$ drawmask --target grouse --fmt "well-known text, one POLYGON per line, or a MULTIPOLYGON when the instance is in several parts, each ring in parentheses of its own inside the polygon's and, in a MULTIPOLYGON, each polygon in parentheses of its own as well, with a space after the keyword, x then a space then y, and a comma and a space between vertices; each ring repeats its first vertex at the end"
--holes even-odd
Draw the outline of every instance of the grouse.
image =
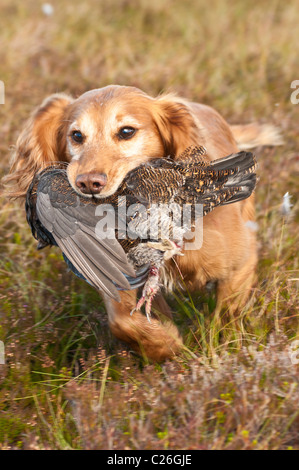
POLYGON ((229 204, 245 199, 250 196, 256 185, 256 163, 254 155, 250 152, 242 151, 211 162, 207 159, 204 147, 190 147, 176 160, 169 158, 158 158, 143 164, 130 172, 113 195, 99 199, 82 197, 77 194, 68 181, 66 167, 58 163, 44 169, 35 175, 27 192, 25 207, 27 220, 33 235, 38 241, 38 249, 51 245, 58 245, 68 266, 79 277, 114 299, 119 300, 118 290, 134 289, 144 285, 142 295, 134 310, 141 308, 144 303, 146 314, 149 320, 152 300, 160 287, 160 273, 165 261, 176 255, 181 255, 184 247, 184 237, 195 225, 197 218, 204 216, 218 206, 229 204), (190 208, 188 222, 183 221, 181 208, 190 208))

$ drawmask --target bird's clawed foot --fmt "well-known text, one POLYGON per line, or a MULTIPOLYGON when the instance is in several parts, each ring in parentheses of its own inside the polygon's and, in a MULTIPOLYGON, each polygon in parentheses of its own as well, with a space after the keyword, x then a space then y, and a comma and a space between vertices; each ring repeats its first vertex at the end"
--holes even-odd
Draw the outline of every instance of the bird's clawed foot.
POLYGON ((145 303, 145 312, 148 320, 150 323, 151 310, 152 302, 155 296, 159 290, 159 269, 154 266, 150 268, 149 276, 143 288, 142 294, 134 309, 131 311, 131 315, 136 311, 140 310, 145 303))

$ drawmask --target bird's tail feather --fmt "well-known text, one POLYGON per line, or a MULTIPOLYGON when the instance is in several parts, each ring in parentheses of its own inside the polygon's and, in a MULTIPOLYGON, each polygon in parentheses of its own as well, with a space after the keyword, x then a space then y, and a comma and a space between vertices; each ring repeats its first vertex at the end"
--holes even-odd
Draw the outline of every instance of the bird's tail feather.
POLYGON ((237 192, 229 199, 225 200, 222 204, 225 205, 241 201, 248 198, 252 193, 255 187, 256 183, 256 175, 250 175, 249 179, 243 181, 237 192))
POLYGON ((234 189, 238 188, 238 191, 231 197, 221 204, 225 205, 240 201, 249 197, 256 186, 257 179, 255 171, 256 169, 256 161, 254 155, 250 152, 242 151, 219 160, 212 162, 213 169, 217 170, 221 170, 225 169, 230 170, 236 170, 228 178, 222 189, 234 189))
POLYGON ((242 151, 217 160, 212 161, 206 171, 212 170, 212 182, 209 178, 201 180, 190 176, 186 181, 188 190, 181 193, 179 197, 187 202, 185 203, 193 204, 198 203, 203 204, 204 209, 203 211, 205 215, 219 205, 225 205, 240 201, 249 197, 255 188, 257 179, 256 172, 256 163, 254 155, 250 152, 242 151))
POLYGON ((227 170, 233 170, 237 169, 237 173, 243 173, 249 171, 254 171, 256 166, 256 161, 253 153, 244 151, 240 151, 240 152, 232 154, 223 158, 215 160, 210 162, 210 166, 216 171, 227 170))

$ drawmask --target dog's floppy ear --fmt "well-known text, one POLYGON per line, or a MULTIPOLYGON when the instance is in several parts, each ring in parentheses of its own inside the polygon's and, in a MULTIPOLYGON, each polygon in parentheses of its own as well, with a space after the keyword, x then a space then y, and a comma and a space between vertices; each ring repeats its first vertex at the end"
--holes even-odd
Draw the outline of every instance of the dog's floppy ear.
POLYGON ((33 113, 25 125, 17 141, 15 149, 12 158, 10 173, 6 176, 2 180, 6 188, 5 195, 15 198, 24 196, 35 173, 52 163, 58 161, 67 161, 66 150, 66 140, 65 135, 67 124, 67 110, 73 99, 65 94, 55 94, 48 97, 33 113))
POLYGON ((200 131, 197 120, 190 107, 187 101, 182 100, 171 94, 159 96, 155 101, 154 112, 154 118, 165 149, 165 156, 170 156, 174 158, 179 155, 188 147, 192 145, 196 145, 200 143, 200 131))

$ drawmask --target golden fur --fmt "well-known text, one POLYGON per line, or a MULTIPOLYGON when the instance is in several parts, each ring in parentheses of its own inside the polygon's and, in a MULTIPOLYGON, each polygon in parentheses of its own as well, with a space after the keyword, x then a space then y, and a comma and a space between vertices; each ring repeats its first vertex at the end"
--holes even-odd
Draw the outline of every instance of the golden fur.
MULTIPOLYGON (((107 175, 107 183, 97 197, 101 198, 114 192, 128 171, 154 157, 171 155, 175 158, 190 145, 204 145, 210 159, 218 159, 239 150, 238 141, 243 149, 253 145, 278 143, 279 136, 273 134, 273 129, 252 124, 248 126, 231 126, 211 107, 187 101, 170 94, 153 98, 133 87, 110 86, 90 91, 75 99, 62 93, 48 97, 29 119, 17 141, 10 172, 4 179, 11 197, 24 197, 35 172, 58 160, 69 162, 68 171, 69 182, 79 192, 75 179, 80 173, 99 173, 107 175), (130 140, 121 140, 116 136, 122 126, 131 126, 138 130, 130 140), (79 128, 86 138, 82 144, 77 144, 71 140, 70 133, 79 128)), ((169 267, 174 278, 180 278, 179 269, 189 290, 202 287, 209 281, 217 281, 217 310, 227 303, 231 311, 241 308, 247 301, 254 281, 257 256, 255 233, 246 222, 254 220, 254 195, 239 203, 217 208, 203 219, 203 245, 198 251, 188 251, 176 260, 179 271, 171 261, 169 267)), ((164 323, 153 317, 151 324, 139 311, 130 316, 130 312, 136 303, 136 291, 121 292, 121 303, 105 297, 110 327, 115 336, 127 342, 135 349, 155 360, 162 360, 178 352, 183 345, 176 326, 168 319, 164 323)), ((156 298, 156 307, 170 318, 169 308, 161 295, 156 298)))

